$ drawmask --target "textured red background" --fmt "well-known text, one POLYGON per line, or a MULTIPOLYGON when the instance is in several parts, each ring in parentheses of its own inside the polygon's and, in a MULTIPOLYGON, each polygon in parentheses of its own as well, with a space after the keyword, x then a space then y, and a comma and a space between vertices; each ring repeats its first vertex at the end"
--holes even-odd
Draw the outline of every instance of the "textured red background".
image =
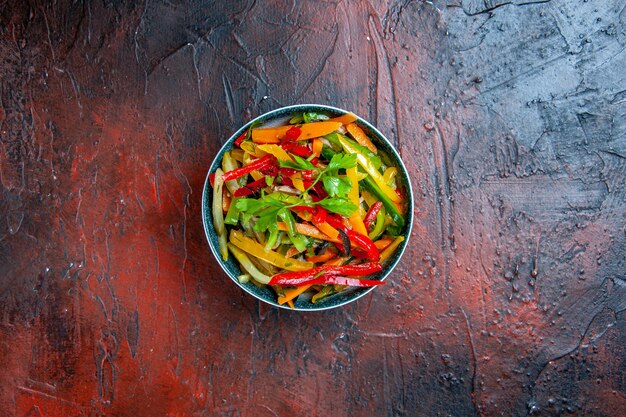
POLYGON ((276 416, 559 415, 620 416, 626 409, 626 305, 624 215, 626 156, 625 1, 616 1, 372 1, 308 2, 201 1, 188 4, 110 1, 0 2, 0 416, 190 416, 276 416), (209 252, 200 221, 201 189, 209 163, 227 137, 250 118, 279 106, 311 102, 349 108, 373 122, 396 144, 411 174, 416 198, 415 228, 408 251, 387 284, 352 305, 320 313, 283 312, 260 304, 229 281, 209 252))

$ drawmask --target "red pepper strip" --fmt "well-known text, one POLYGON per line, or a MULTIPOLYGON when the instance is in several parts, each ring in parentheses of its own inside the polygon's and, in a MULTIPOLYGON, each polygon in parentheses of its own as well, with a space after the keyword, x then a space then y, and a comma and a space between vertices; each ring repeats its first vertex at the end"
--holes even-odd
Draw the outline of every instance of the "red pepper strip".
POLYGON ((268 167, 275 164, 276 160, 272 155, 268 154, 245 166, 226 172, 223 176, 224 181, 228 181, 236 179, 250 173, 251 171, 256 170, 260 170, 268 167))
POLYGON ((209 175, 210 185, 213 187, 214 186, 215 174, 216 173, 212 173, 209 175))
POLYGON ((378 250, 372 241, 366 236, 347 228, 340 219, 333 215, 328 215, 326 221, 328 223, 332 226, 338 229, 342 229, 348 236, 348 237, 352 243, 366 251, 368 259, 374 261, 378 261, 380 258, 380 254, 378 250))
POLYGON ((281 145, 284 150, 285 148, 285 150, 301 157, 308 158, 312 153, 312 152, 307 146, 301 145, 300 145, 296 142, 290 142, 281 145))
POLYGON ((319 158, 317 157, 313 157, 315 158, 312 158, 310 162, 315 166, 317 166, 318 162, 319 162, 319 158))
POLYGON ((382 202, 378 201, 372 205, 369 209, 364 219, 364 223, 366 230, 370 231, 369 230, 369 229, 383 205, 382 202))
POLYGON ((281 144, 284 144, 288 142, 295 141, 297 140, 301 133, 301 129, 295 126, 293 126, 286 132, 285 136, 281 142, 281 144))
POLYGON ((238 147, 240 147, 241 144, 246 137, 248 132, 249 131, 245 131, 234 141, 234 145, 238 147))
POLYGON ((326 220, 327 216, 327 212, 325 208, 321 206, 317 205, 316 208, 314 215, 314 223, 324 223, 326 220))
POLYGON ((321 272, 328 276, 332 275, 363 276, 372 274, 382 270, 382 266, 377 262, 371 262, 357 265, 331 266, 324 265, 304 271, 288 272, 275 275, 269 280, 269 285, 298 285, 304 282, 314 279, 315 275, 321 272))
POLYGON ((262 174, 274 177, 278 174, 279 170, 277 166, 275 165, 269 165, 269 166, 259 169, 259 173, 260 171, 262 174))
POLYGON ((266 186, 266 181, 264 177, 252 182, 243 187, 240 188, 234 191, 233 196, 236 197, 242 197, 247 196, 254 193, 260 189, 266 186))
POLYGON ((293 183, 291 179, 292 178, 290 178, 286 176, 282 176, 279 182, 284 185, 291 187, 293 187, 293 183))
POLYGON ((312 180, 314 179, 313 170, 302 170, 300 171, 295 169, 289 168, 281 168, 277 171, 282 175, 289 176, 289 177, 299 172, 302 177, 302 179, 308 180, 312 180))
POLYGON ((385 284, 385 281, 371 280, 364 280, 355 278, 351 278, 328 275, 325 274, 317 278, 300 283, 296 284, 289 284, 292 286, 303 287, 301 286, 320 285, 325 285, 329 284, 350 286, 357 287, 369 287, 381 285, 385 284))
MULTIPOLYGON (((328 195, 328 194, 319 181, 317 184, 310 189, 315 192, 320 199, 325 199, 328 195)), ((305 187, 309 188, 308 187, 312 184, 307 185, 307 183, 305 180, 305 187)))
POLYGON ((351 255, 358 259, 369 259, 369 256, 367 252, 361 249, 356 248, 352 248, 354 249, 351 249, 351 255))

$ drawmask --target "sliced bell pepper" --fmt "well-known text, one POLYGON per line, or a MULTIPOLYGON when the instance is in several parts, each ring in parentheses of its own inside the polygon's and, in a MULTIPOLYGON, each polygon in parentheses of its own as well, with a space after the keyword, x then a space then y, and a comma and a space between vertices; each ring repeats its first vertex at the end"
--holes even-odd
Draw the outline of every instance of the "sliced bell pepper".
POLYGON ((263 144, 261 145, 257 145, 257 148, 266 153, 271 154, 279 160, 282 161, 292 161, 291 157, 281 146, 274 144, 263 144))
POLYGON ((337 229, 336 229, 326 222, 316 223, 318 222, 313 221, 314 225, 322 232, 329 237, 334 240, 338 240, 339 233, 337 229))
POLYGON ((386 238, 382 238, 374 242, 375 246, 380 250, 382 251, 388 247, 393 241, 393 239, 386 238))
POLYGON ((283 140, 283 142, 292 141, 294 141, 298 139, 302 132, 302 130, 296 126, 292 127, 286 131, 285 136, 283 140))
POLYGON ((230 242, 238 248, 271 264, 289 271, 303 271, 312 268, 314 264, 309 262, 300 261, 296 259, 290 259, 274 251, 265 251, 264 246, 253 240, 247 237, 240 231, 233 229, 230 234, 230 242))
POLYGON ((394 241, 381 252, 380 261, 381 262, 383 262, 387 260, 404 240, 404 236, 398 236, 394 241))
MULTIPOLYGON (((398 208, 394 203, 388 196, 388 195, 381 190, 371 177, 367 177, 367 178, 363 180, 364 185, 377 197, 378 197, 385 207, 388 213, 399 228, 403 227, 405 222, 403 216, 398 208)), ((396 195, 394 191, 394 195, 396 195)))
POLYGON ((385 183, 389 185, 395 178, 397 174, 397 168, 395 167, 389 167, 384 171, 383 178, 385 182, 385 183))
POLYGON ((319 255, 313 255, 307 256, 305 257, 307 261, 317 263, 326 262, 336 257, 338 253, 333 247, 328 247, 324 252, 319 255))
POLYGON ((350 112, 348 113, 328 120, 328 121, 339 122, 343 124, 343 125, 347 125, 356 121, 357 117, 354 113, 350 112))
POLYGON ((379 252, 373 243, 368 236, 364 235, 353 230, 346 228, 341 219, 336 217, 333 215, 327 215, 327 222, 332 226, 345 232, 349 239, 354 245, 363 249, 368 253, 368 259, 374 261, 378 261, 380 256, 379 252))
POLYGON ((303 271, 282 273, 274 275, 270 280, 270 285, 298 285, 315 278, 318 274, 322 273, 326 275, 363 276, 370 275, 382 271, 382 266, 377 262, 370 262, 368 263, 354 265, 334 266, 324 265, 303 271))
POLYGON ((248 132, 249 131, 245 131, 234 141, 234 145, 238 147, 239 147, 247 136, 248 132))
POLYGON ((299 173, 297 173, 293 175, 292 174, 291 179, 294 187, 298 190, 302 192, 306 190, 302 177, 299 173))
POLYGON ((346 126, 347 130, 357 142, 361 145, 366 147, 376 155, 378 151, 376 147, 365 133, 359 126, 354 123, 351 123, 346 126))
POLYGON ((287 209, 282 209, 278 211, 278 215, 284 222, 287 227, 286 231, 287 231, 290 239, 296 249, 300 252, 306 249, 308 241, 298 230, 297 225, 293 216, 291 212, 287 209))
POLYGON ((318 205, 318 206, 315 207, 314 214, 313 222, 316 223, 324 223, 326 220, 328 212, 327 211, 324 207, 318 205))
POLYGON ((384 205, 383 205, 380 210, 376 216, 376 222, 373 229, 368 236, 373 242, 381 236, 385 230, 386 224, 386 211, 384 205))
POLYGON ((301 286, 297 288, 284 290, 286 291, 285 292, 284 296, 279 296, 277 300, 280 305, 290 302, 301 294, 308 290, 311 286, 311 285, 307 286, 301 286))
MULTIPOLYGON (((326 135, 338 129, 342 126, 341 122, 324 121, 322 122, 303 123, 300 127, 301 132, 297 139, 298 140, 305 140, 326 135)), ((281 127, 261 128, 252 129, 252 140, 256 143, 280 143, 282 138, 286 135, 287 131, 294 126, 279 126, 281 127)))
POLYGON ((311 146, 312 152, 316 157, 320 157, 323 146, 323 143, 321 139, 317 138, 316 138, 312 140, 312 142, 311 146))
POLYGON ((240 249, 236 246, 229 242, 227 245, 228 248, 235 257, 245 271, 251 276, 258 282, 262 284, 268 284, 270 280, 270 277, 260 272, 252 262, 245 252, 240 249))
POLYGON ((357 161, 370 176, 383 193, 393 202, 400 202, 401 198, 395 193, 395 191, 386 184, 382 176, 374 166, 369 159, 368 159, 347 141, 340 137, 338 138, 345 151, 350 154, 357 154, 357 161))
POLYGON ((364 280, 356 278, 350 278, 337 276, 327 275, 325 274, 301 284, 296 284, 296 286, 302 285, 307 287, 313 285, 340 285, 356 287, 369 287, 383 285, 386 283, 384 281, 372 280, 364 280))
MULTIPOLYGON (((337 238, 333 238, 323 233, 316 227, 308 224, 302 223, 295 223, 295 230, 297 233, 317 239, 329 241, 334 242, 340 242, 337 238)), ((278 230, 289 231, 289 226, 284 222, 277 222, 278 230)))
POLYGON ((228 181, 236 179, 251 172, 255 170, 260 170, 276 164, 276 159, 271 155, 266 155, 240 168, 224 173, 223 176, 224 181, 228 181))
POLYGON ((371 206, 370 207, 365 217, 364 222, 364 223, 366 230, 369 230, 371 225, 374 221, 376 217, 383 205, 383 203, 379 201, 377 201, 371 206))
POLYGON ((266 186, 267 184, 265 177, 263 177, 258 180, 252 182, 243 187, 236 190, 233 192, 234 197, 244 197, 255 193, 266 186))
POLYGON ((283 149, 301 157, 306 158, 310 157, 312 153, 312 152, 307 146, 301 145, 296 142, 287 142, 287 143, 280 145, 283 149))
MULTIPOLYGON (((346 176, 350 181, 352 186, 348 195, 349 198, 356 207, 360 207, 359 190, 357 171, 357 167, 346 168, 346 176)), ((364 235, 367 235, 367 230, 365 226, 359 210, 355 210, 351 215, 349 219, 352 226, 355 231, 364 235)))

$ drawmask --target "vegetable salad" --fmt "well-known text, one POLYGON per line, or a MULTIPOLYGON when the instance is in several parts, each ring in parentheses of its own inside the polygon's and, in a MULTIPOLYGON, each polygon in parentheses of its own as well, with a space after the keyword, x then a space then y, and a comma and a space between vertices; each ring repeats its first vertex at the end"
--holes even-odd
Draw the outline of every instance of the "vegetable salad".
POLYGON ((210 175, 213 192, 212 210, 214 227, 217 233, 221 256, 227 261, 230 252, 238 262, 243 273, 238 278, 241 283, 250 282, 260 286, 270 286, 276 293, 278 303, 292 306, 297 297, 306 292, 313 292, 309 302, 316 303, 349 287, 373 287, 385 282, 367 277, 383 270, 382 266, 403 241, 404 216, 407 204, 405 191, 396 179, 398 171, 387 154, 377 147, 357 123, 357 117, 351 113, 333 118, 321 113, 308 112, 294 115, 286 125, 270 127, 254 125, 235 140, 232 150, 224 154, 220 169, 210 175))

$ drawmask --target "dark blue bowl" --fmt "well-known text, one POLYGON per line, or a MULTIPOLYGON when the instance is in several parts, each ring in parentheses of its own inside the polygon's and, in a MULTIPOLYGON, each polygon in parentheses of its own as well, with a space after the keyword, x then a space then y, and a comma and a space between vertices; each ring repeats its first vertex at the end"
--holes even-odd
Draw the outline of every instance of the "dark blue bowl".
MULTIPOLYGON (((221 165, 223 154, 232 149, 234 140, 250 127, 252 123, 259 121, 267 124, 277 120, 285 120, 298 113, 309 112, 321 112, 334 116, 339 116, 349 112, 330 106, 311 104, 302 104, 280 108, 264 114, 249 122, 232 135, 219 151, 210 167, 204 186, 202 198, 202 216, 204 228, 209 245, 218 263, 235 284, 256 298, 273 306, 292 310, 288 305, 279 305, 276 300, 277 296, 271 288, 260 288, 250 282, 243 284, 238 281, 237 277, 242 274, 237 262, 231 254, 225 263, 219 253, 219 246, 216 232, 214 228, 211 211, 212 203, 212 188, 210 184, 208 174, 215 172, 221 165)), ((389 154, 399 171, 396 178, 407 191, 409 199, 405 217, 405 225, 403 233, 405 238, 394 254, 386 263, 383 270, 371 279, 385 280, 396 266, 407 246, 413 224, 413 215, 414 201, 409 176, 400 156, 392 145, 379 130, 360 117, 356 121, 364 130, 379 148, 384 150, 389 154)), ((353 288, 328 297, 314 304, 300 295, 295 303, 295 310, 304 311, 318 311, 338 307, 354 301, 372 291, 375 287, 368 288, 353 288)), ((385 291, 382 285, 381 290, 385 291)))

